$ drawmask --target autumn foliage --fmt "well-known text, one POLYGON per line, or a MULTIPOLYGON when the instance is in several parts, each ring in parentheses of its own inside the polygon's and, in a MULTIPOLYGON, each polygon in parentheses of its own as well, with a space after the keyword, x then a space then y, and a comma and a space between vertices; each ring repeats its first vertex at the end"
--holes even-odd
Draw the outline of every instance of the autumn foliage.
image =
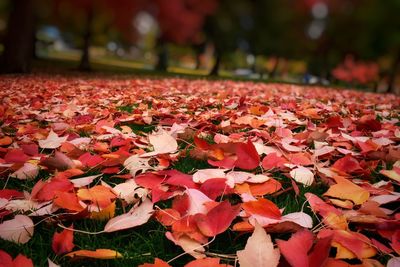
MULTIPOLYGON (((132 231, 150 221, 161 224, 168 242, 193 257, 185 266, 253 266, 363 266, 396 266, 399 261, 399 226, 400 140, 399 117, 400 98, 394 96, 282 84, 172 79, 148 79, 85 77, 78 79, 44 76, 6 77, 0 80, 0 174, 0 236, 2 244, 17 243, 23 247, 35 241, 33 237, 42 235, 38 225, 45 224, 51 228, 49 259, 57 259, 56 254, 68 259, 118 260, 125 257, 123 248, 99 247, 91 251, 78 244, 77 234, 108 235, 123 231, 132 231), (246 238, 233 255, 219 255, 207 246, 225 233, 246 238), (79 222, 88 220, 103 225, 100 231, 89 234, 79 227, 79 222), (190 165, 201 162, 201 169, 190 165), (287 196, 285 203, 281 202, 282 196, 287 196)), ((0 266, 32 266, 32 259, 0 249, 0 266)), ((140 266, 175 266, 174 260, 157 258, 153 255, 154 260, 140 266)))

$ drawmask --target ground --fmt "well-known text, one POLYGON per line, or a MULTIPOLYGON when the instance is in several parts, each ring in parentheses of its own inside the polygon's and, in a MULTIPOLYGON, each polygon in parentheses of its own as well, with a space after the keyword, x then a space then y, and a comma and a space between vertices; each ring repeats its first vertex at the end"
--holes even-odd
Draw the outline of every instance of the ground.
POLYGON ((194 260, 190 266, 246 266, 249 261, 254 266, 277 265, 308 266, 307 262, 319 265, 359 264, 379 266, 388 262, 394 266, 400 251, 399 213, 400 151, 399 97, 348 90, 285 84, 273 84, 231 81, 91 75, 41 75, 30 76, 2 76, 0 80, 0 187, 0 262, 16 262, 31 259, 35 266, 48 266, 48 260, 63 266, 137 266, 157 260, 157 266, 183 266, 194 260))

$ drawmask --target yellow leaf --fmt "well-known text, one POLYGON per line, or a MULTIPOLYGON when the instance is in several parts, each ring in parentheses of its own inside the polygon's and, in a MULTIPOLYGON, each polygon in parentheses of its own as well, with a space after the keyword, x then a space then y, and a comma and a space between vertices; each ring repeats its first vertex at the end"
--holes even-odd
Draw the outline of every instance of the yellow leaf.
POLYGON ((65 255, 66 256, 73 258, 80 257, 90 258, 101 259, 111 259, 120 258, 124 257, 118 252, 114 250, 106 249, 96 249, 95 251, 87 250, 80 250, 71 252, 65 255))
POLYGON ((115 216, 115 212, 116 206, 115 201, 114 201, 107 207, 98 212, 95 211, 91 213, 90 217, 91 219, 100 220, 107 220, 112 218, 115 216))

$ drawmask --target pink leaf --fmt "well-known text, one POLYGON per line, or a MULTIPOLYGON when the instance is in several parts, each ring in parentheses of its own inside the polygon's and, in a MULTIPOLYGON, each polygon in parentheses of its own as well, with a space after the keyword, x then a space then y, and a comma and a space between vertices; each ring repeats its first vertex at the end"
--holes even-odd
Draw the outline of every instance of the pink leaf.
POLYGON ((248 239, 244 250, 238 251, 237 252, 238 259, 241 267, 262 267, 266 266, 273 267, 278 266, 280 256, 279 249, 274 249, 273 242, 272 244, 271 238, 259 224, 256 224, 255 229, 253 233, 249 239, 248 239))
POLYGON ((138 206, 131 209, 128 213, 120 215, 109 220, 104 229, 105 232, 112 232, 130 228, 141 225, 145 223, 149 220, 152 215, 153 211, 153 206, 152 202, 148 199, 147 199, 138 206))
POLYGON ((16 215, 14 219, 8 220, 3 222, 0 226, 0 237, 3 239, 14 242, 20 244, 24 244, 28 242, 31 238, 33 234, 34 230, 34 225, 32 221, 28 216, 24 215, 16 215))

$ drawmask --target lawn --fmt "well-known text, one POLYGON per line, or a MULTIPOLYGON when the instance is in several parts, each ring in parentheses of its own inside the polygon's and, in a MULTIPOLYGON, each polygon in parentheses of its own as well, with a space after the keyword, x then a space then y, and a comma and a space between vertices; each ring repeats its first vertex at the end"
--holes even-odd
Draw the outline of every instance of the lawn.
POLYGON ((400 240, 399 188, 400 180, 400 97, 340 89, 283 84, 257 83, 242 81, 119 76, 70 74, 66 76, 40 74, 29 76, 1 76, 0 85, 0 266, 114 266, 278 266, 399 266, 400 240))

